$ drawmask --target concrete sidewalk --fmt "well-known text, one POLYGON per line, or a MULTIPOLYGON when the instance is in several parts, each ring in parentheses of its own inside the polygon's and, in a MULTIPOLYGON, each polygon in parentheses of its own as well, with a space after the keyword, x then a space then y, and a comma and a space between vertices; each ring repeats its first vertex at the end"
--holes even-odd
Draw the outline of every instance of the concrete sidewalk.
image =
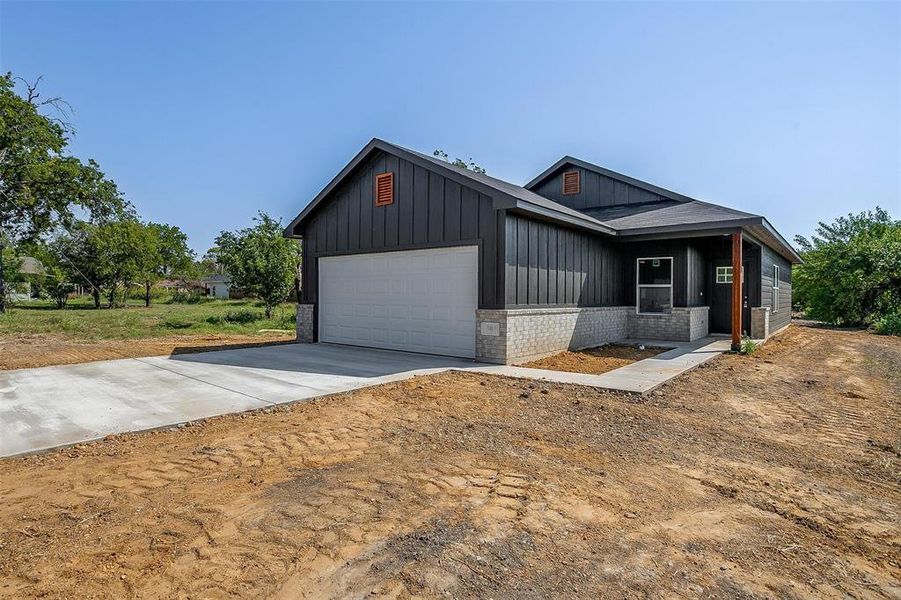
POLYGON ((731 343, 729 339, 707 337, 693 342, 674 342, 654 340, 626 340, 621 343, 673 348, 652 358, 642 360, 600 375, 596 375, 499 365, 470 367, 466 370, 513 377, 536 379, 558 383, 568 383, 588 386, 609 390, 640 394, 648 393, 668 381, 729 350, 731 343))
POLYGON ((324 344, 290 344, 159 357, 116 360, 0 372, 0 456, 15 455, 102 438, 110 434, 157 428, 213 416, 244 411, 336 393, 475 364, 463 359, 324 344))

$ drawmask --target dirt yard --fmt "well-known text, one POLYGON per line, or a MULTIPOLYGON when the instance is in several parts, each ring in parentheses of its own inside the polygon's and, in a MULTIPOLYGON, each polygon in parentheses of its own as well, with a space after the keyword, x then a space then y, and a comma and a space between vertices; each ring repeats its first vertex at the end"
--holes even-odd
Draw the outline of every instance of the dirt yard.
POLYGON ((216 334, 116 340, 103 339, 97 340, 76 340, 62 335, 42 334, 24 334, 0 336, 0 370, 6 370, 88 362, 112 359, 167 355, 190 352, 252 346, 280 342, 294 342, 294 333, 276 333, 249 335, 230 335, 216 334))
POLYGON ((520 366, 530 368, 592 374, 601 374, 656 355, 668 350, 667 348, 653 347, 647 347, 643 349, 633 346, 618 344, 610 344, 603 346, 574 352, 568 351, 526 363, 520 366))
POLYGON ((0 461, 0 597, 324 598, 331 597, 540 597, 899 598, 901 586, 901 339, 794 326, 751 357, 730 355, 719 357, 642 399, 578 388, 456 372, 421 378, 255 414, 214 419, 173 431, 130 435, 43 455, 0 461))

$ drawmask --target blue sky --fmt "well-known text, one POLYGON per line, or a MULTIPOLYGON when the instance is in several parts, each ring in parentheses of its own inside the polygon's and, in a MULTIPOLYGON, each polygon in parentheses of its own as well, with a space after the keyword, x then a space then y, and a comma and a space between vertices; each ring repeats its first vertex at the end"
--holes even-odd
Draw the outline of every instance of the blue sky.
POLYGON ((289 221, 372 136, 427 152, 443 147, 451 156, 472 157, 495 176, 521 184, 567 153, 694 197, 765 215, 787 237, 809 233, 817 221, 880 205, 901 217, 901 3, 459 3, 318 3, 8 2, 0 2, 0 67, 30 79, 44 74, 44 93, 64 96, 76 109, 73 153, 97 159, 146 219, 181 225, 199 253, 207 249, 218 231, 246 226, 259 208, 289 221))

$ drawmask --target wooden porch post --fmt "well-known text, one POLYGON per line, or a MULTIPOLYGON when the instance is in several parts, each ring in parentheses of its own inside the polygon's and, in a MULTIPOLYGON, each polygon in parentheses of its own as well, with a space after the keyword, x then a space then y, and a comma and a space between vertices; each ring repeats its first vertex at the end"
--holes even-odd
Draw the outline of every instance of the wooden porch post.
POLYGON ((731 348, 734 352, 740 350, 741 344, 742 312, 742 292, 743 288, 742 275, 742 267, 743 263, 742 252, 742 234, 740 230, 732 234, 732 267, 733 271, 732 288, 732 312, 731 335, 731 348))

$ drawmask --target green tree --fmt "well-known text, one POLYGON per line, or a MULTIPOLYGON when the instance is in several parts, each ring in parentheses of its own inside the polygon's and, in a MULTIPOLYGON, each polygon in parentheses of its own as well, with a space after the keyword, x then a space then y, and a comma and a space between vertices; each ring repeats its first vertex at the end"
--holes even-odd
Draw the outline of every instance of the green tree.
POLYGON ((867 211, 838 218, 831 224, 819 223, 815 235, 808 239, 801 236, 795 237, 805 263, 797 267, 793 275, 793 296, 804 308, 808 317, 835 324, 858 325, 870 325, 881 318, 891 314, 901 314, 901 221, 892 219, 887 211, 877 207, 874 211, 867 211))
MULTIPOLYGON (((155 232, 136 220, 126 219, 101 224, 97 227, 96 232, 102 278, 108 293, 108 301, 111 308, 117 306, 118 292, 120 288, 126 290, 136 282, 143 282, 157 269, 160 263, 159 252, 155 232)), ((123 293, 122 298, 123 304, 127 294, 123 293)))
POLYGON ((104 270, 97 232, 99 226, 84 222, 77 222, 66 231, 59 234, 49 242, 48 247, 50 252, 55 258, 61 270, 67 274, 66 278, 81 285, 86 285, 90 288, 94 303, 94 307, 99 309, 101 305, 101 290, 104 284, 104 270))
MULTIPOLYGON (((63 119, 46 116, 40 111, 54 108, 64 116, 67 105, 61 98, 42 99, 37 89, 40 79, 31 85, 9 73, 0 76, 0 255, 6 245, 37 238, 57 226, 67 227, 75 221, 77 213, 84 211, 94 220, 102 220, 129 210, 113 182, 107 179, 95 162, 82 163, 79 159, 64 154, 72 128, 63 119), (16 81, 25 84, 24 97, 16 92, 16 81)), ((0 260, 0 313, 5 312, 6 269, 0 260)))
POLYGON ((153 284, 161 279, 170 278, 185 278, 193 271, 194 253, 188 246, 188 236, 176 226, 165 224, 149 223, 145 226, 147 230, 149 248, 142 265, 143 282, 145 287, 145 306, 149 307, 151 303, 151 291, 153 284))
POLYGON ((232 285, 258 297, 263 301, 267 318, 271 317, 272 309, 286 299, 293 287, 298 267, 298 246, 296 242, 283 237, 281 222, 261 211, 254 220, 255 226, 234 232, 221 232, 215 242, 218 249, 218 260, 230 278, 232 285))

